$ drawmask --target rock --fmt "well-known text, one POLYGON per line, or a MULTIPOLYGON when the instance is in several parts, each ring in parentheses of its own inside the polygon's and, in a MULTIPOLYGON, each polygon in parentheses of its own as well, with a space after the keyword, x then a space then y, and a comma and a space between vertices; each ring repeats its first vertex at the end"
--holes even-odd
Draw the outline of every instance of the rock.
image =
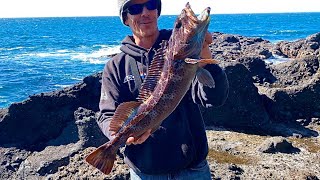
POLYGON ((253 80, 249 71, 243 64, 235 62, 231 62, 225 65, 225 71, 227 75, 229 83, 230 88, 228 97, 224 105, 220 107, 207 109, 203 109, 204 113, 203 114, 204 119, 207 126, 221 126, 228 127, 236 129, 253 129, 257 132, 263 129, 266 124, 270 123, 269 118, 267 112, 264 108, 262 97, 259 95, 258 90, 253 83, 253 80))
MULTIPOLYGON (((224 106, 208 109, 202 109, 206 125, 212 127, 219 138, 210 137, 210 132, 207 139, 214 139, 215 146, 211 144, 210 148, 218 146, 216 141, 221 141, 220 151, 231 155, 226 160, 227 164, 210 161, 211 174, 213 179, 257 179, 261 178, 270 179, 296 178, 313 179, 317 178, 320 161, 319 148, 317 144, 319 133, 320 105, 318 100, 320 95, 319 66, 319 32, 306 38, 292 42, 280 42, 275 45, 260 38, 250 38, 237 35, 218 33, 212 33, 213 42, 210 46, 214 58, 221 60, 221 66, 225 68, 230 86, 229 96, 224 106), (300 138, 305 137, 310 138, 309 144, 302 144, 304 150, 293 156, 284 156, 280 154, 256 153, 256 147, 266 136, 258 136, 262 134, 271 136, 296 137, 300 138), (268 65, 263 61, 275 54, 297 59, 284 63, 268 65), (291 162, 284 166, 270 164, 268 160, 275 162, 291 162), (234 141, 228 137, 235 131, 239 131, 233 138, 243 137, 234 141), (303 166, 307 168, 308 175, 304 176, 303 166), (226 127, 229 131, 223 137, 223 131, 226 127), (256 157, 252 165, 250 157, 256 157), (303 165, 295 163, 303 161, 303 165), (291 173, 299 170, 298 174, 291 173)), ((100 98, 101 78, 101 72, 84 78, 83 81, 70 87, 52 92, 33 95, 23 102, 14 103, 8 108, 0 110, 0 179, 129 179, 128 167, 123 163, 123 157, 119 151, 113 172, 107 176, 85 163, 85 156, 107 140, 96 125, 96 115, 100 98)), ((269 138, 260 148, 260 152, 279 152, 290 153, 300 151, 284 138, 269 138)))
POLYGON ((232 35, 224 34, 226 35, 222 35, 218 37, 218 38, 222 39, 220 41, 231 43, 234 43, 239 42, 239 39, 236 37, 232 35))
POLYGON ((319 32, 315 34, 313 34, 311 35, 306 38, 306 41, 312 42, 316 42, 320 43, 320 32, 319 32))
POLYGON ((319 180, 319 178, 317 176, 313 175, 306 175, 304 178, 307 180, 319 180))
POLYGON ((290 42, 282 41, 276 44, 277 48, 275 49, 279 49, 281 52, 283 54, 290 58, 303 58, 306 56, 314 55, 318 56, 319 54, 319 46, 320 40, 319 42, 320 37, 320 33, 316 33, 307 37, 306 39, 300 39, 296 41, 292 42, 290 42))
POLYGON ((20 164, 32 153, 28 151, 15 148, 0 148, 0 155, 1 153, 0 160, 0 179, 11 179, 14 175, 18 169, 20 165, 20 164))
POLYGON ((278 80, 266 87, 262 86, 258 86, 260 93, 266 95, 264 98, 264 103, 270 117, 274 120, 280 122, 290 122, 294 121, 298 119, 309 119, 314 117, 314 113, 319 111, 320 101, 317 99, 320 99, 320 80, 319 59, 313 56, 311 56, 303 59, 291 61, 274 66, 271 66, 272 72, 277 79, 278 80))
POLYGON ((240 175, 245 171, 239 167, 235 164, 231 164, 228 168, 231 172, 232 170, 236 175, 240 175))
POLYGON ((320 125, 320 118, 311 118, 311 123, 316 125, 320 125))
POLYGON ((265 60, 264 62, 261 58, 253 57, 243 57, 236 60, 236 61, 242 64, 247 68, 250 73, 250 75, 253 79, 253 82, 256 83, 262 84, 267 83, 273 83, 277 80, 275 76, 272 74, 270 69, 268 65, 266 65, 265 60))
POLYGON ((81 107, 74 112, 76 123, 78 127, 78 131, 79 139, 81 142, 83 147, 97 147, 107 142, 108 140, 103 134, 97 124, 95 116, 95 112, 92 111, 81 107))
POLYGON ((288 142, 285 138, 279 137, 273 137, 271 138, 270 138, 265 141, 258 147, 258 151, 265 153, 274 153, 278 152, 285 153, 293 153, 301 151, 297 148, 293 147, 291 143, 288 142))
POLYGON ((11 146, 33 149, 43 149, 46 142, 59 136, 60 134, 70 121, 74 121, 74 112, 79 106, 91 109, 97 112, 100 95, 101 84, 98 79, 101 79, 101 73, 84 78, 83 82, 67 88, 48 93, 43 93, 31 96, 29 99, 19 103, 14 103, 6 110, 2 110, 0 118, 0 145, 12 147, 11 146))
POLYGON ((213 43, 209 45, 213 56, 215 59, 224 60, 235 60, 241 57, 256 57, 264 59, 266 59, 272 56, 272 52, 273 46, 269 41, 264 40, 261 38, 250 38, 238 35, 233 35, 216 32, 212 33, 213 39, 213 43))
POLYGON ((70 145, 54 146, 50 146, 46 147, 43 151, 39 152, 35 152, 33 153, 25 160, 23 162, 20 166, 16 174, 16 178, 24 178, 28 179, 30 175, 31 177, 38 176, 45 176, 57 172, 59 167, 67 165, 69 163, 69 159, 70 157, 81 149, 81 146, 78 144, 68 144, 70 145))

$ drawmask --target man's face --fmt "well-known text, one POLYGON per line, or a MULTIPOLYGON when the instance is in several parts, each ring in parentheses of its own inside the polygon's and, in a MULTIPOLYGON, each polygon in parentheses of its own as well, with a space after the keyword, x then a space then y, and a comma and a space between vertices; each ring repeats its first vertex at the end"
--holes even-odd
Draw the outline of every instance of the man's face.
MULTIPOLYGON (((157 9, 151 10, 147 10, 149 9, 145 6, 144 5, 142 12, 138 14, 133 15, 128 12, 127 13, 127 17, 125 21, 125 24, 129 26, 131 29, 134 35, 140 38, 142 38, 154 35, 158 30, 157 20, 158 16, 158 11, 157 9)), ((132 0, 131 6, 137 4, 142 4, 147 2, 151 0, 132 0)))

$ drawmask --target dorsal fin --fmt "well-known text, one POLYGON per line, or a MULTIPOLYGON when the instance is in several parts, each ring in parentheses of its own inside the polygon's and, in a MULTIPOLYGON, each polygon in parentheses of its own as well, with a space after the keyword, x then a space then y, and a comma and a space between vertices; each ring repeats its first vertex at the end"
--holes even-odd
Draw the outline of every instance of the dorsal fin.
POLYGON ((142 84, 139 94, 138 98, 136 98, 140 101, 141 100, 145 100, 150 96, 157 84, 160 77, 161 77, 161 73, 163 69, 165 61, 165 56, 167 44, 168 44, 167 41, 162 41, 161 46, 156 52, 150 66, 149 67, 147 76, 142 84))
POLYGON ((110 129, 108 130, 115 132, 115 133, 118 132, 128 118, 134 113, 135 113, 136 108, 141 104, 141 102, 131 101, 129 102, 125 102, 121 104, 117 107, 116 111, 110 123, 110 129))

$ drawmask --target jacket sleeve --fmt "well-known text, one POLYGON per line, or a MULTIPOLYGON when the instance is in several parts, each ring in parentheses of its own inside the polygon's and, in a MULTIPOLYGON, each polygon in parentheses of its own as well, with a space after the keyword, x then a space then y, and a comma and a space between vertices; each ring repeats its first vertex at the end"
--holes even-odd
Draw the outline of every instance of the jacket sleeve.
POLYGON ((99 106, 100 110, 98 114, 97 122, 101 130, 106 137, 110 140, 114 139, 114 136, 111 136, 112 132, 109 131, 109 126, 113 116, 117 107, 121 102, 120 94, 119 89, 120 89, 119 74, 115 65, 113 61, 111 60, 106 63, 106 64, 103 71, 101 83, 102 83, 101 90, 100 101, 99 106))
POLYGON ((201 83, 198 80, 196 76, 194 80, 193 80, 191 89, 192 97, 193 101, 198 104, 201 104, 202 106, 207 108, 212 107, 217 107, 222 106, 225 102, 227 98, 229 90, 229 85, 226 74, 222 68, 215 64, 209 64, 204 67, 204 68, 210 72, 213 78, 215 83, 215 87, 214 88, 210 88, 205 86, 201 83))

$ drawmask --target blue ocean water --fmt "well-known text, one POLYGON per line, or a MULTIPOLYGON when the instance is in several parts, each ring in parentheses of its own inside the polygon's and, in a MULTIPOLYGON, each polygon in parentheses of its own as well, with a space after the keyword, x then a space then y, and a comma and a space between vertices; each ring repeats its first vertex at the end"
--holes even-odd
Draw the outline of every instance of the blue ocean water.
MULTIPOLYGON (((20 18, 0 19, 0 108, 8 107, 12 103, 24 100, 29 96, 34 94, 56 90, 73 84, 81 81, 85 76, 102 71, 104 64, 108 59, 108 55, 119 52, 119 46, 123 38, 126 34, 130 34, 130 29, 121 24, 118 17, 69 17, 67 18, 20 18)), ((221 15, 212 15, 209 31, 236 34, 251 37, 261 37, 272 42, 277 42, 282 40, 286 40, 290 41, 302 38, 320 31, 320 13, 285 13, 281 14, 243 14, 221 15)), ((159 25, 160 29, 171 29, 177 16, 161 16, 159 19, 159 25)))

